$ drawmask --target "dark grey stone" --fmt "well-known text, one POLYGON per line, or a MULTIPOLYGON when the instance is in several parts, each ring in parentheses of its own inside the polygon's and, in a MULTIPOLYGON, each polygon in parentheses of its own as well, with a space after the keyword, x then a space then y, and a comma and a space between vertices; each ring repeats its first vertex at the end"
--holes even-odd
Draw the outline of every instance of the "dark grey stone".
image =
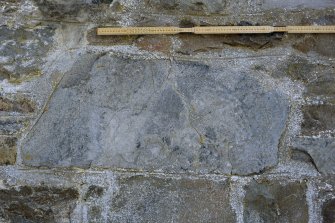
POLYGON ((302 107, 303 118, 304 118, 302 125, 301 133, 304 135, 318 135, 327 132, 332 132, 335 128, 335 106, 333 105, 307 105, 302 107))
POLYGON ((335 222, 335 200, 333 199, 334 200, 329 200, 324 203, 322 209, 323 222, 326 223, 331 223, 335 222))
POLYGON ((149 7, 153 7, 155 10, 159 11, 174 12, 178 13, 195 14, 200 13, 204 14, 219 13, 223 13, 226 8, 227 1, 225 0, 175 0, 171 1, 163 0, 149 0, 147 4, 149 7))
POLYGON ((253 180, 247 185, 245 187, 246 194, 244 200, 244 222, 295 222, 304 223, 308 222, 308 207, 306 199, 306 183, 297 181, 295 182, 288 182, 284 183, 279 181, 263 180, 257 182, 253 180))
POLYGON ((70 220, 67 215, 72 212, 76 201, 78 200, 79 194, 77 190, 73 188, 63 188, 40 186, 35 187, 27 186, 19 186, 15 187, 12 187, 0 190, 0 220, 8 222, 32 223, 52 222, 62 222, 70 220), (67 220, 63 218, 67 216, 67 220))
POLYGON ((303 151, 309 154, 313 160, 313 162, 318 170, 319 171, 325 174, 334 174, 335 172, 335 155, 334 151, 335 145, 335 139, 330 137, 328 138, 319 137, 319 138, 314 137, 308 138, 310 137, 306 138, 300 137, 302 138, 296 138, 292 143, 292 144, 295 149, 303 151))

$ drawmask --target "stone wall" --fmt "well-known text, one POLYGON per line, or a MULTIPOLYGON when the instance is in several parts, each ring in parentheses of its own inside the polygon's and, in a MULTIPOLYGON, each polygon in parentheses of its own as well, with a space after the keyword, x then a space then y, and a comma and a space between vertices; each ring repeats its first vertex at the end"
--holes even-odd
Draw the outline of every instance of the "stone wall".
POLYGON ((335 2, 331 0, 310 1, 306 0, 257 0, 253 1, 237 0, 142 0, 7 0, 0 3, 0 222, 254 222, 303 222, 318 223, 335 221, 335 34, 195 35, 188 34, 149 36, 96 36, 95 29, 100 26, 178 26, 185 27, 207 25, 335 25, 335 2))

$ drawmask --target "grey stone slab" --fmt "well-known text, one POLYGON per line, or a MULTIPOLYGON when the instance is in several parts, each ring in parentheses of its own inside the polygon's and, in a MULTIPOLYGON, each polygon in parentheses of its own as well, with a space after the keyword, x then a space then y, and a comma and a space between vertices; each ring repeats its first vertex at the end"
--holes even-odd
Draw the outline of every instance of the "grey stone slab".
POLYGON ((196 130, 204 140, 200 147, 199 158, 200 167, 211 170, 216 169, 225 169, 231 165, 231 173, 242 174, 257 172, 267 166, 275 165, 277 157, 276 153, 278 142, 281 132, 284 127, 287 113, 287 101, 278 94, 274 89, 268 90, 263 89, 259 82, 250 75, 242 71, 241 73, 229 72, 226 67, 214 69, 200 64, 190 64, 187 63, 179 65, 182 71, 176 73, 177 79, 177 86, 189 107, 189 111, 190 115, 189 120, 192 127, 196 130), (221 71, 225 68, 225 72, 221 71), (269 105, 273 103, 277 105, 269 105))
POLYGON ((223 173, 248 174, 260 171, 277 163, 277 154, 279 139, 285 126, 288 109, 288 100, 276 89, 264 86, 250 73, 230 69, 222 65, 216 66, 195 62, 170 62, 166 60, 146 60, 116 57, 111 55, 101 55, 85 54, 76 62, 71 71, 66 74, 59 88, 55 91, 46 111, 23 142, 23 150, 24 164, 32 166, 65 167, 74 166, 85 167, 94 166, 118 168, 130 168, 169 172, 199 171, 205 173, 223 173))
POLYGON ((335 172, 335 139, 330 137, 326 138, 320 137, 310 137, 306 138, 300 137, 302 138, 297 138, 292 142, 292 146, 297 150, 303 151, 310 155, 313 160, 313 162, 318 170, 322 173, 327 174, 334 174, 335 172))

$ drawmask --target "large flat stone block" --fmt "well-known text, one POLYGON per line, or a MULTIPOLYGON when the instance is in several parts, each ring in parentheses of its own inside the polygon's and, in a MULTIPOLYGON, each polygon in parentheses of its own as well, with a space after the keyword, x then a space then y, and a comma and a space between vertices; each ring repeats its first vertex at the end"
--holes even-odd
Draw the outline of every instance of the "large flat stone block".
POLYGON ((33 166, 64 167, 74 166, 85 167, 93 166, 119 168, 130 168, 169 172, 199 171, 205 173, 223 173, 248 174, 260 171, 277 163, 277 152, 279 139, 285 126, 288 109, 288 99, 276 88, 262 85, 255 77, 255 71, 244 72, 235 68, 228 68, 228 64, 210 65, 198 62, 158 60, 147 60, 115 57, 111 55, 97 55, 88 53, 80 58, 74 65, 71 71, 66 74, 60 86, 54 93, 47 110, 42 116, 23 143, 23 155, 25 164, 33 166))

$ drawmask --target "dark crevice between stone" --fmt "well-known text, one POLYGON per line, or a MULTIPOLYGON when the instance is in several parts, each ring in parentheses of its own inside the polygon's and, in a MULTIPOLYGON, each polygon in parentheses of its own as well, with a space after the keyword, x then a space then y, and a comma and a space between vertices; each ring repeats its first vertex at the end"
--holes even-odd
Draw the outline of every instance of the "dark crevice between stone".
POLYGON ((191 28, 195 26, 195 23, 190 19, 182 19, 179 24, 179 27, 182 28, 191 28))
POLYGON ((294 160, 309 163, 317 170, 317 172, 321 173, 317 166, 312 157, 307 151, 296 148, 292 148, 291 151, 291 159, 294 160))
POLYGON ((237 168, 232 167, 232 169, 230 173, 229 172, 229 176, 245 177, 249 177, 260 176, 265 174, 273 169, 278 165, 276 164, 275 164, 272 166, 264 167, 264 168, 256 172, 256 171, 251 173, 245 174, 241 173, 237 173, 234 171, 236 171, 235 169, 237 168))
POLYGON ((92 4, 109 4, 113 3, 113 0, 92 0, 92 4))
POLYGON ((182 42, 182 46, 175 52, 187 55, 191 55, 192 53, 203 52, 210 52, 223 50, 227 46, 240 48, 244 48, 256 51, 276 46, 281 42, 282 38, 282 34, 273 33, 271 34, 251 34, 225 35, 221 34, 211 35, 200 35, 188 34, 184 33, 178 35, 179 40, 182 42))

